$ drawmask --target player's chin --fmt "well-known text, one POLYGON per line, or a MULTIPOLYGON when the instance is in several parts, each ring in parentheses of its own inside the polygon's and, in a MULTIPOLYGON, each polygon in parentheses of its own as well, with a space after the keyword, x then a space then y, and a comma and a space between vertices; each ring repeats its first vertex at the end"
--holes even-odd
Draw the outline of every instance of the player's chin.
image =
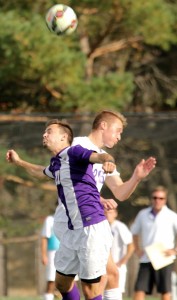
POLYGON ((111 149, 112 148, 118 143, 116 142, 117 143, 113 142, 109 142, 111 143, 108 143, 105 145, 106 147, 111 149))

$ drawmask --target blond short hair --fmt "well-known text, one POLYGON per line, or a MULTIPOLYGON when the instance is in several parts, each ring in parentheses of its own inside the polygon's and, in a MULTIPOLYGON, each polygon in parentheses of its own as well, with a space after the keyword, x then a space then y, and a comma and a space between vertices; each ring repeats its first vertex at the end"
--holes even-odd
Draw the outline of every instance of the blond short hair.
POLYGON ((111 120, 116 118, 120 120, 122 123, 124 128, 125 126, 126 128, 127 122, 126 118, 121 114, 122 113, 106 110, 104 110, 102 111, 96 115, 96 116, 93 122, 92 126, 92 130, 96 130, 101 125, 99 124, 103 121, 106 121, 111 120))

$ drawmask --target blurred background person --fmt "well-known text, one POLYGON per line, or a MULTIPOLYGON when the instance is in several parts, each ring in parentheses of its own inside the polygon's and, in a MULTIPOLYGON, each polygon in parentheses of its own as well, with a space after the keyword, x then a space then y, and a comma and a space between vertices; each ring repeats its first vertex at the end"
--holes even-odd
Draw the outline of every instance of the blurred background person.
POLYGON ((117 208, 109 210, 105 210, 105 214, 111 227, 111 229, 113 236, 113 242, 111 250, 112 257, 115 263, 118 268, 119 274, 119 284, 120 292, 123 294, 125 291, 126 280, 127 268, 126 264, 133 253, 134 251, 134 246, 133 241, 132 234, 127 225, 121 221, 117 220, 118 216, 118 210, 117 208))
POLYGON ((47 281, 45 293, 43 297, 44 300, 52 300, 54 299, 55 287, 55 280, 56 270, 54 264, 54 258, 56 251, 59 247, 60 242, 59 241, 55 235, 53 231, 54 215, 50 215, 45 218, 42 229, 41 234, 41 246, 42 262, 46 267, 46 281, 47 281))
POLYGON ((156 286, 157 291, 161 296, 162 300, 171 300, 171 292, 172 282, 171 282, 173 267, 173 263, 172 263, 157 270, 154 269, 145 251, 145 247, 152 245, 155 243, 160 243, 166 250, 162 253, 166 256, 171 256, 174 260, 177 253, 177 246, 175 246, 175 240, 177 236, 177 214, 173 211, 167 207, 167 196, 168 192, 166 188, 162 186, 158 186, 151 192, 151 206, 147 208, 141 210, 136 217, 131 227, 135 248, 135 252, 138 256, 140 262, 139 269, 135 286, 134 300, 144 300, 146 294, 151 295, 153 291, 153 287, 156 286))

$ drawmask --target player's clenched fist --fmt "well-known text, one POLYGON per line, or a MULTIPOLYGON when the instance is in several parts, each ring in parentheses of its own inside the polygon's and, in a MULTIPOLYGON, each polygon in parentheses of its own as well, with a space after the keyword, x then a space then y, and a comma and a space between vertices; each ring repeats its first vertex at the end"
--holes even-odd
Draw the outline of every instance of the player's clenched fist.
POLYGON ((13 150, 8 150, 6 156, 6 160, 11 163, 16 163, 20 159, 18 154, 13 150))

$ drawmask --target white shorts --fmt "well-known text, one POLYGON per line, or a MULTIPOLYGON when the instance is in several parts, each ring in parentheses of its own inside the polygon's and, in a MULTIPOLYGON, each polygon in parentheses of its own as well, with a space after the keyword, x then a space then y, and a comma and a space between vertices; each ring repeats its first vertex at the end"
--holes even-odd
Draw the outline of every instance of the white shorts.
POLYGON ((48 251, 48 263, 46 267, 46 280, 49 281, 55 281, 56 269, 55 270, 54 259, 56 251, 48 251))
POLYGON ((61 242, 65 234, 68 230, 68 228, 67 223, 63 222, 59 222, 54 220, 53 229, 55 235, 59 240, 61 244, 61 242))
POLYGON ((105 220, 97 224, 75 230, 66 230, 62 237, 60 234, 60 246, 56 253, 55 258, 55 266, 56 270, 67 275, 72 274, 78 274, 80 279, 93 279, 105 274, 106 274, 106 267, 112 243, 112 235, 108 221, 105 220))

